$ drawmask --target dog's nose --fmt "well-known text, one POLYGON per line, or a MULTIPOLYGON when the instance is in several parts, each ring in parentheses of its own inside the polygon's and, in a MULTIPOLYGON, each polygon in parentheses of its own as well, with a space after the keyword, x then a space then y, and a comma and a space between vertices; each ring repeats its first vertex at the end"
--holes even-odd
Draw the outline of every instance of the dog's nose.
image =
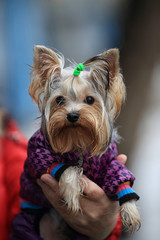
POLYGON ((73 113, 68 113, 67 116, 67 120, 72 123, 73 123, 77 122, 79 118, 79 114, 77 113, 71 112, 73 113))

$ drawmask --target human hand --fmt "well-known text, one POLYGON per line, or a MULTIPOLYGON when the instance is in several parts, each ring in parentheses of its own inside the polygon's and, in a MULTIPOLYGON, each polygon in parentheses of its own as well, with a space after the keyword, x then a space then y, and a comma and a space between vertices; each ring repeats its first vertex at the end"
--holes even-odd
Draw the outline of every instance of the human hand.
POLYGON ((117 156, 117 160, 121 163, 125 165, 125 164, 127 160, 127 156, 125 154, 121 154, 117 156))
MULTIPOLYGON (((46 197, 56 210, 67 223, 69 225, 75 230, 89 237, 90 239, 97 240, 105 239, 112 231, 117 222, 118 202, 111 201, 104 192, 98 185, 91 181, 85 176, 84 177, 87 183, 87 187, 84 191, 85 196, 80 197, 80 203, 83 213, 79 212, 73 215, 72 213, 68 211, 67 207, 61 199, 59 192, 59 184, 52 176, 48 174, 44 174, 38 182, 44 193, 46 197)), ((125 155, 118 155, 117 160, 124 164, 127 158, 125 155)))

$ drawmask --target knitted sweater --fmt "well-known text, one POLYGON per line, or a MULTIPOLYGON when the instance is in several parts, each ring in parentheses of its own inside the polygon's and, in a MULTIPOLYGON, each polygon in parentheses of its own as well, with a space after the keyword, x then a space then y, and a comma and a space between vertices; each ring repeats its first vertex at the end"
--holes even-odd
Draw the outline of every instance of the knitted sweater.
MULTIPOLYGON (((46 170, 54 164, 52 163, 64 163, 69 165, 74 166, 78 165, 79 153, 71 151, 63 154, 58 153, 54 152, 49 143, 43 135, 39 129, 30 139, 28 145, 28 156, 25 163, 24 167, 24 171, 21 177, 21 187, 20 194, 22 198, 34 204, 49 208, 52 207, 42 192, 41 188, 36 184, 36 179, 42 177, 40 176, 48 171, 46 170)), ((117 156, 117 148, 115 143, 112 140, 106 152, 100 157, 90 157, 87 153, 83 158, 83 171, 86 176, 100 186, 104 190, 108 197, 114 200, 118 200, 117 192, 120 185, 127 182, 132 186, 135 178, 131 172, 122 164, 119 161, 115 160, 117 156)))

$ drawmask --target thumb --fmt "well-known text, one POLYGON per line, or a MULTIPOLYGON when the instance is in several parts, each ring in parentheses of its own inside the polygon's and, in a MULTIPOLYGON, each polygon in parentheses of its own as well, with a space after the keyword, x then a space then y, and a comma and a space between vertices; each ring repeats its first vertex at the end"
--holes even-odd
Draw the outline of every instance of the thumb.
POLYGON ((127 156, 125 154, 121 154, 117 156, 117 160, 121 163, 125 165, 125 164, 127 160, 127 156))

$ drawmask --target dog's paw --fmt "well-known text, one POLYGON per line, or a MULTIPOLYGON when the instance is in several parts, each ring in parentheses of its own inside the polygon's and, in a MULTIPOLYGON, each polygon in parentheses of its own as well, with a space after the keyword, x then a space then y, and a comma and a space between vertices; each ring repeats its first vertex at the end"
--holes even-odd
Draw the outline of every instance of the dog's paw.
POLYGON ((122 221, 124 227, 131 232, 138 231, 140 229, 141 225, 141 221, 139 213, 136 205, 136 201, 135 200, 131 200, 129 201, 124 203, 120 208, 120 214, 122 221))
POLYGON ((68 207, 68 209, 72 211, 73 212, 77 212, 81 209, 79 201, 80 195, 82 195, 85 187, 86 187, 86 182, 84 178, 82 177, 83 171, 83 169, 75 166, 73 167, 71 166, 64 171, 60 178, 59 184, 60 188, 60 193, 62 197, 66 203, 68 207))

